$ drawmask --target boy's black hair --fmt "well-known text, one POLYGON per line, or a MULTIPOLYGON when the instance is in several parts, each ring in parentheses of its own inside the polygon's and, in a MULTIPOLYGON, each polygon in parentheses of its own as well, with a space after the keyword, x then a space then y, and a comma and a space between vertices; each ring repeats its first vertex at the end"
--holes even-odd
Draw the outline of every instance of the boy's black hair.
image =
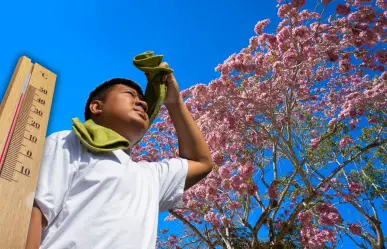
POLYGON ((130 87, 137 91, 137 92, 140 96, 144 96, 143 92, 139 85, 133 81, 128 79, 122 78, 114 78, 104 82, 95 88, 90 94, 86 103, 84 114, 85 121, 92 118, 92 115, 89 107, 90 103, 94 100, 100 100, 104 101, 108 93, 112 90, 115 85, 120 84, 130 87))

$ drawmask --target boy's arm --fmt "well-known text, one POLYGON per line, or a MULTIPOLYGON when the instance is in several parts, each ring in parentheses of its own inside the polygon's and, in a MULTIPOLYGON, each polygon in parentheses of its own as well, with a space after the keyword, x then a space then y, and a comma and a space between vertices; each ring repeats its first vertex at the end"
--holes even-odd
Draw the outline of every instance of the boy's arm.
MULTIPOLYGON (((208 146, 199 128, 189 112, 182 98, 175 78, 172 73, 164 78, 167 85, 167 95, 164 103, 169 113, 177 133, 179 148, 179 156, 188 159, 188 172, 185 185, 185 190, 191 187, 210 173, 213 167, 213 164, 210 151, 208 146)), ((162 67, 168 67, 168 64, 164 62, 159 65, 162 67)))
POLYGON ((169 113, 177 133, 179 148, 179 156, 188 159, 188 172, 185 185, 185 190, 186 190, 194 185, 206 176, 212 169, 212 161, 210 152, 202 134, 189 112, 183 101, 182 100, 176 103, 166 105, 167 109, 169 113))
POLYGON ((47 223, 45 218, 44 216, 34 201, 33 209, 32 210, 30 223, 29 230, 27 238, 26 247, 26 249, 37 249, 40 247, 41 241, 42 230, 43 230, 47 223))

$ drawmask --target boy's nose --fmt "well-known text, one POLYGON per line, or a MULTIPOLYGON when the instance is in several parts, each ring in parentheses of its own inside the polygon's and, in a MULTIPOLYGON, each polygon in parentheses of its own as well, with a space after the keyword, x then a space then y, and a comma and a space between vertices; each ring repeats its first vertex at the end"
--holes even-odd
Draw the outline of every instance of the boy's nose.
POLYGON ((146 102, 139 99, 136 99, 136 105, 140 105, 145 112, 146 114, 148 110, 148 106, 146 102))

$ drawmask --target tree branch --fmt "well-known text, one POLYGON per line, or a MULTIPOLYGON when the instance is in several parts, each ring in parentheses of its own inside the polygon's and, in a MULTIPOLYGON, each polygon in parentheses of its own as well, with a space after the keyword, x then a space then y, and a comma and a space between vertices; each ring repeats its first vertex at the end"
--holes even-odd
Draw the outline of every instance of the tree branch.
POLYGON ((364 152, 374 147, 379 146, 387 142, 387 137, 386 139, 379 141, 375 141, 361 149, 361 150, 352 157, 344 162, 338 167, 327 177, 317 185, 312 193, 309 193, 309 197, 305 198, 304 198, 302 202, 298 204, 294 211, 289 218, 289 222, 287 226, 286 226, 280 231, 275 240, 274 246, 278 245, 281 240, 282 242, 282 240, 286 234, 293 226, 295 222, 297 216, 300 211, 303 210, 303 203, 308 203, 316 196, 318 192, 317 191, 321 186, 327 182, 332 178, 343 168, 348 164, 357 158, 364 152))
POLYGON ((348 164, 355 160, 356 159, 364 152, 370 149, 384 144, 387 143, 387 138, 380 141, 375 141, 372 143, 368 145, 363 148, 357 153, 353 156, 352 156, 347 160, 345 161, 334 170, 331 173, 331 174, 318 184, 315 188, 315 190, 320 188, 323 184, 325 184, 330 180, 343 168, 348 164))
POLYGON ((174 216, 180 220, 192 230, 198 237, 202 242, 206 244, 207 247, 211 249, 215 249, 211 242, 207 241, 203 236, 198 230, 195 226, 194 226, 181 215, 175 212, 174 210, 170 209, 169 212, 170 213, 174 216))

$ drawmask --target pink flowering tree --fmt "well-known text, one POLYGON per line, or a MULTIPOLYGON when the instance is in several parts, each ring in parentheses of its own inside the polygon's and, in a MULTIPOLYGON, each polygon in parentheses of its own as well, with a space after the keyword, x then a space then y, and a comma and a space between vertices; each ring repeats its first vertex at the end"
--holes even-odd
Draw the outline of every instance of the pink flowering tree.
MULTIPOLYGON (((186 104, 208 142, 216 166, 208 176, 184 194, 184 206, 169 211, 170 215, 165 219, 172 221, 171 226, 179 226, 179 232, 174 234, 167 229, 159 232, 158 248, 332 248, 349 244, 361 248, 386 248, 386 225, 382 223, 387 195, 387 75, 385 71, 387 64, 386 35, 387 23, 387 0, 358 0, 336 1, 322 0, 312 11, 305 8, 305 0, 278 1, 278 15, 281 20, 275 30, 264 32, 269 20, 260 21, 254 28, 256 34, 240 52, 232 55, 216 68, 221 76, 207 84, 199 84, 181 92, 186 104)), ((135 158, 152 161, 178 156, 177 137, 167 111, 164 107, 159 115, 161 122, 155 123, 144 139, 146 146, 137 146, 135 158)))

